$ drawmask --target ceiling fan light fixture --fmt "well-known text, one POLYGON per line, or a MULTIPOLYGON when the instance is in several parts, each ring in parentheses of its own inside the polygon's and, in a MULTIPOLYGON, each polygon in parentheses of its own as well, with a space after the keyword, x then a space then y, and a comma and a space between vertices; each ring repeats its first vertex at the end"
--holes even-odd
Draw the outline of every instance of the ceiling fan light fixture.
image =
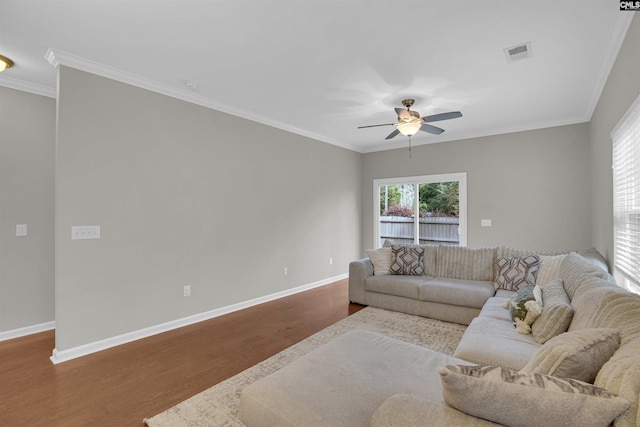
POLYGON ((2 55, 0 55, 0 72, 4 71, 6 69, 10 68, 14 66, 14 62, 10 59, 2 55))
POLYGON ((422 125, 422 120, 418 121, 414 121, 402 123, 398 124, 397 128, 402 134, 409 137, 415 135, 420 129, 422 125))

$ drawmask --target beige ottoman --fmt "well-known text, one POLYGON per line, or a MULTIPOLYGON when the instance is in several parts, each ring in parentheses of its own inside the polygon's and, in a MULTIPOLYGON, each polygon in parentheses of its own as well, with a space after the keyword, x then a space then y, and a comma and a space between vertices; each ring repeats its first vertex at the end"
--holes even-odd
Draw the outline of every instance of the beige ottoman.
POLYGON ((301 357, 285 367, 245 388, 242 393, 240 403, 240 419, 248 426, 369 426, 374 413, 383 402, 396 394, 413 395, 436 404, 443 404, 438 367, 450 364, 470 364, 465 361, 368 331, 356 330, 343 335, 301 357))

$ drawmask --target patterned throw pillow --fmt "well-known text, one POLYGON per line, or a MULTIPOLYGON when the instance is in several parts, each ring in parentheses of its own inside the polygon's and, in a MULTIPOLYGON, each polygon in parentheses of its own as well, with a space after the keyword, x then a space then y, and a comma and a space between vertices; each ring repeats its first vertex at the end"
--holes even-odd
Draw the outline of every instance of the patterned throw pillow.
POLYGON ((388 275, 392 262, 393 258, 392 251, 390 247, 383 247, 383 248, 367 250, 367 253, 373 265, 374 269, 374 275, 388 275))
POLYGON ((410 275, 419 276, 424 275, 424 266, 423 262, 424 254, 424 248, 417 245, 391 245, 392 255, 392 263, 390 269, 390 273, 396 275, 410 275))
POLYGON ((446 366, 439 369, 445 402, 456 409, 471 415, 513 427, 561 425, 565 427, 606 426, 630 407, 629 402, 606 390, 578 380, 565 379, 534 373, 521 373, 499 366, 446 366))
POLYGON ((620 341, 618 331, 610 328, 596 328, 592 329, 582 329, 564 333, 546 342, 543 346, 539 348, 528 363, 520 372, 531 372, 565 378, 571 378, 586 382, 593 383, 600 369, 618 349, 620 341))
POLYGON ((495 285, 496 289, 504 289, 512 291, 518 291, 523 285, 530 284, 535 284, 536 276, 540 263, 540 258, 536 255, 530 255, 521 257, 498 257, 497 262, 497 275, 495 285))

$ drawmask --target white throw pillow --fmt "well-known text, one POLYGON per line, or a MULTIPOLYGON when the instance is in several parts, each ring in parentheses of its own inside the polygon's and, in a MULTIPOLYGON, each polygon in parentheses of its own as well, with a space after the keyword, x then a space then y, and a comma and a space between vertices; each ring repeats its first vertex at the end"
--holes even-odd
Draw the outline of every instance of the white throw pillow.
POLYGON ((392 262, 392 250, 389 246, 377 249, 370 249, 366 251, 373 265, 374 269, 374 275, 386 275, 390 274, 390 269, 392 262))
POLYGON ((574 310, 564 288, 562 279, 555 279, 545 285, 542 289, 542 312, 536 321, 532 326, 532 334, 537 343, 543 344, 547 341, 556 336, 567 331, 573 317, 574 310))

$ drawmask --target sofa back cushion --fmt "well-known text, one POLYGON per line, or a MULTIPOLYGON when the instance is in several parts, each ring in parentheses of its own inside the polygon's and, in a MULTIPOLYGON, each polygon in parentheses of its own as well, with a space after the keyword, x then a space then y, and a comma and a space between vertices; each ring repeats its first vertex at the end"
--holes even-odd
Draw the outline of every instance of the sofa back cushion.
POLYGON ((582 256, 589 261, 609 274, 609 269, 608 264, 606 260, 599 251, 592 247, 591 247, 580 250, 577 253, 582 256))
POLYGON ((491 281, 495 281, 494 265, 496 261, 497 247, 474 248, 440 245, 437 249, 437 276, 442 277, 468 280, 491 281))
POLYGON ((553 256, 560 255, 568 253, 568 251, 540 251, 524 249, 511 248, 511 247, 502 246, 498 248, 498 256, 509 257, 521 257, 530 255, 547 256, 553 256))
POLYGON ((431 277, 437 277, 438 272, 437 267, 437 255, 439 246, 429 245, 424 245, 424 275, 431 277))
POLYGON ((631 402, 631 408, 615 421, 615 426, 633 426, 640 425, 640 416, 638 412, 638 404, 640 392, 640 297, 612 284, 610 275, 580 255, 572 252, 562 263, 560 273, 575 312, 568 330, 572 331, 590 328, 612 328, 618 331, 620 338, 620 347, 598 372, 593 385, 605 388, 631 402))
POLYGON ((593 385, 605 388, 629 401, 632 405, 628 412, 615 423, 616 426, 633 426, 640 425, 640 416, 638 412, 638 404, 640 392, 640 296, 628 292, 623 289, 604 286, 579 293, 574 300, 576 311, 574 319, 568 330, 575 330, 586 325, 616 329, 620 336, 620 347, 600 370, 593 385), (585 313, 585 309, 592 311, 590 317, 585 313))
POLYGON ((572 302, 578 290, 594 288, 596 286, 604 286, 608 283, 609 286, 616 286, 610 280, 610 275, 577 253, 573 252, 565 257, 560 266, 560 277, 564 283, 564 288, 572 302))
POLYGON ((550 256, 546 255, 540 255, 540 266, 536 278, 536 284, 543 286, 550 282, 559 278, 559 274, 560 266, 567 254, 563 254, 561 255, 550 256))

